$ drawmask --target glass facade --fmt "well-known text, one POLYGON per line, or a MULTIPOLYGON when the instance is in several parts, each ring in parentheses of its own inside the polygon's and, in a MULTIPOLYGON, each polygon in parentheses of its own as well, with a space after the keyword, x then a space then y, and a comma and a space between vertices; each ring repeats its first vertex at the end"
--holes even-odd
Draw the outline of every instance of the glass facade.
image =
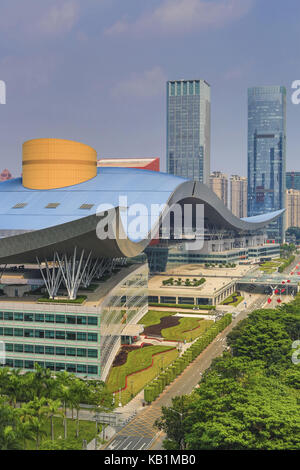
MULTIPOLYGON (((105 380, 113 358, 120 346, 122 331, 127 324, 134 324, 138 322, 147 311, 148 307, 148 264, 144 263, 137 269, 135 268, 132 273, 123 279, 109 294, 101 305, 101 326, 100 330, 101 340, 100 348, 101 352, 101 360, 102 378, 105 380)), ((142 257, 146 260, 145 256, 142 257)))
POLYGON ((286 172, 286 189, 291 189, 300 190, 300 172, 294 171, 289 171, 291 172, 286 172))
POLYGON ((182 80, 167 82, 167 172, 179 176, 208 184, 210 172, 210 87, 208 83, 203 80, 182 80))
MULTIPOLYGON (((285 207, 286 163, 286 87, 274 86, 256 87, 248 89, 248 217, 275 211, 285 207)), ((268 238, 278 241, 283 240, 284 223, 283 216, 267 227, 268 238)))
MULTIPOLYGON (((148 266, 143 255, 143 264, 129 266, 124 274, 123 278, 117 279, 112 278, 103 284, 99 299, 104 298, 97 305, 89 307, 85 306, 46 304, 15 302, 0 302, 0 341, 5 344, 5 366, 26 369, 33 369, 35 362, 54 371, 64 370, 93 377, 103 378, 102 372, 108 369, 121 343, 122 330, 129 323, 135 323, 146 313, 148 306, 148 266)), ((120 277, 120 272, 115 275, 120 277)))

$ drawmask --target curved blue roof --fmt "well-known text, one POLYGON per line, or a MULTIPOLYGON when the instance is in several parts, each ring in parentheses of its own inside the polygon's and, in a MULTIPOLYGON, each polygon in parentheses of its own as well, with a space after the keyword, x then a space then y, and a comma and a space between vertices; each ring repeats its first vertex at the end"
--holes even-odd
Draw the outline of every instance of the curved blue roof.
POLYGON ((73 250, 75 245, 79 249, 93 251, 93 256, 106 257, 135 256, 143 251, 148 245, 158 229, 159 225, 167 215, 172 204, 183 202, 190 204, 204 204, 204 216, 212 225, 243 232, 259 230, 282 214, 283 210, 242 220, 234 216, 218 197, 204 184, 164 173, 132 168, 100 167, 96 177, 80 184, 68 187, 48 190, 34 190, 23 187, 21 178, 0 183, 0 263, 35 262, 36 256, 51 257, 55 250, 66 253, 73 250), (99 239, 97 229, 100 220, 99 215, 108 210, 109 220, 105 224, 119 225, 118 212, 121 216, 120 231, 114 231, 115 237, 103 239, 99 239), (80 208, 86 204, 88 209, 80 208))
POLYGON ((21 178, 6 181, 0 184, 0 230, 38 230, 53 226, 59 225, 95 214, 100 204, 108 204, 114 207, 119 207, 119 196, 127 197, 128 206, 135 204, 144 204, 150 212, 150 204, 165 204, 170 196, 180 184, 186 181, 182 178, 164 173, 130 168, 105 168, 99 168, 96 177, 77 185, 57 189, 43 190, 34 190, 23 187, 21 178), (94 204, 90 210, 80 209, 81 204, 94 204), (50 203, 60 203, 57 208, 45 208, 50 203), (17 204, 26 203, 24 208, 16 209, 12 208, 17 204))

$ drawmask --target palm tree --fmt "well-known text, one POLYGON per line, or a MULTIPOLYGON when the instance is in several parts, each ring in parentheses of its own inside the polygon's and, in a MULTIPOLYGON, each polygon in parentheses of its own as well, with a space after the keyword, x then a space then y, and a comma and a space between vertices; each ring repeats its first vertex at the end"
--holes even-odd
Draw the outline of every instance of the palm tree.
POLYGON ((59 415, 63 416, 64 412, 58 409, 61 407, 61 401, 59 400, 54 400, 48 399, 47 403, 51 426, 51 440, 54 441, 54 415, 59 415))
POLYGON ((49 410, 48 412, 47 401, 44 397, 40 399, 36 398, 27 404, 28 410, 28 414, 30 425, 32 430, 36 436, 36 449, 39 450, 41 436, 47 434, 44 428, 48 416, 49 410))

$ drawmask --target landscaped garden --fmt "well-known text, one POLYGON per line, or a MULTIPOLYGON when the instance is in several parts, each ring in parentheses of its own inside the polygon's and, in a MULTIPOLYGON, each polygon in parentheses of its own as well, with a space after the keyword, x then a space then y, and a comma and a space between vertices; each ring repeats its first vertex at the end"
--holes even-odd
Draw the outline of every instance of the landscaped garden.
POLYGON ((120 358, 116 357, 114 364, 106 381, 107 387, 110 392, 118 392, 121 388, 121 401, 124 406, 127 403, 138 393, 152 380, 158 375, 160 371, 166 367, 176 359, 178 355, 177 349, 169 346, 157 346, 149 345, 146 347, 134 348, 130 351, 125 345, 127 356, 125 364, 122 349, 120 352, 120 358))
POLYGON ((183 317, 172 315, 168 312, 149 311, 140 321, 139 323, 145 325, 144 334, 149 337, 154 336, 162 337, 166 340, 179 341, 192 341, 203 333, 214 321, 208 320, 204 320, 200 318, 187 317, 183 317))
POLYGON ((197 318, 183 317, 173 317, 179 319, 179 321, 177 325, 161 330, 161 333, 165 340, 181 341, 185 341, 190 342, 194 340, 200 336, 213 324, 213 320, 206 320, 197 318))
POLYGON ((191 287, 195 288, 200 286, 206 282, 206 279, 204 278, 199 279, 195 278, 191 280, 188 278, 184 279, 180 278, 175 279, 171 277, 171 278, 162 281, 162 285, 164 286, 191 287))
POLYGON ((239 305, 243 300, 244 298, 240 295, 236 294, 238 293, 233 293, 222 302, 221 305, 229 305, 235 307, 239 305))

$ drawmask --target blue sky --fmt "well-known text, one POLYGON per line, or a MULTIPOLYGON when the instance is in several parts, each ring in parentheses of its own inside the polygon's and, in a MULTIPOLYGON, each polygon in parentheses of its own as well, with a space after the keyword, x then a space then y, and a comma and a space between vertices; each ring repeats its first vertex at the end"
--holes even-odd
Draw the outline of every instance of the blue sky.
POLYGON ((7 167, 17 176, 21 170, 21 147, 24 140, 41 137, 54 137, 78 140, 93 146, 100 156, 161 156, 163 169, 165 164, 166 104, 165 81, 169 79, 192 78, 204 78, 211 84, 212 106, 212 144, 211 169, 247 175, 247 87, 258 85, 286 85, 288 101, 287 169, 300 169, 299 155, 300 137, 300 107, 291 103, 291 83, 300 78, 300 55, 298 51, 300 4, 299 0, 34 0, 0 0, 0 80, 5 80, 7 87, 7 105, 0 105, 0 169, 7 167))

